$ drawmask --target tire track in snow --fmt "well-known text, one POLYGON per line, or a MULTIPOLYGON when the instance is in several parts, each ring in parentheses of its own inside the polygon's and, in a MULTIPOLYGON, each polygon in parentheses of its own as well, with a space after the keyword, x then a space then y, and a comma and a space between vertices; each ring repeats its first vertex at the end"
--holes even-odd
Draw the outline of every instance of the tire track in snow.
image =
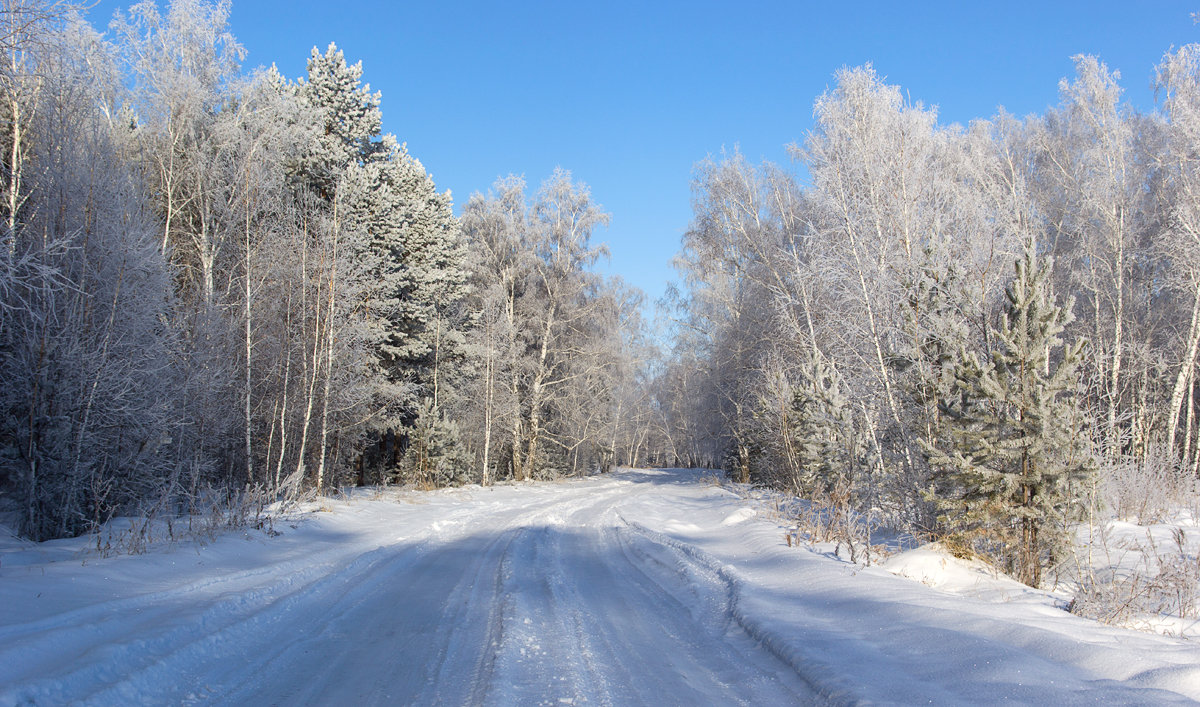
POLYGON ((593 704, 708 703, 715 699, 724 704, 771 704, 813 700, 809 686, 793 674, 792 668, 739 631, 729 632, 727 587, 703 567, 679 571, 675 551, 621 532, 615 507, 623 495, 573 509, 559 521, 529 529, 513 542, 505 588, 512 600, 504 625, 505 647, 497 668, 497 680, 508 686, 506 692, 492 693, 493 702, 512 704, 588 703, 593 704), (694 612, 691 602, 704 598, 704 609, 694 612))
MULTIPOLYGON (((657 675, 662 683, 646 685, 633 696, 640 702, 653 701, 664 689, 682 704, 710 701, 716 697, 725 704, 776 704, 810 700, 813 696, 807 686, 793 675, 791 669, 738 633, 730 633, 724 586, 695 571, 683 572, 653 556, 660 546, 634 547, 615 518, 590 539, 603 565, 597 570, 613 587, 619 587, 622 607, 637 618, 631 622, 638 631, 636 640, 627 641, 608 617, 597 617, 594 628, 618 649, 612 655, 625 663, 625 670, 636 675, 657 675), (665 669, 646 671, 646 666, 661 662, 665 669)), ((586 585, 576 583, 584 602, 597 600, 588 591, 604 584, 596 582, 586 585)))
POLYGON ((735 588, 705 564, 624 523, 615 509, 647 487, 624 478, 609 478, 525 487, 503 504, 465 502, 425 529, 376 549, 334 547, 307 558, 200 580, 184 586, 100 604, 0 630, 0 657, 26 651, 27 681, 0 689, 0 702, 283 704, 309 703, 374 704, 698 703, 718 698, 729 705, 811 699, 801 681, 789 686, 774 656, 731 634, 735 588), (54 670, 44 668, 62 643, 84 647, 54 670))
POLYGON ((510 544, 500 573, 496 605, 502 608, 496 633, 501 636, 497 655, 491 660, 492 683, 478 691, 472 704, 570 704, 589 703, 610 704, 595 674, 586 667, 586 651, 572 605, 561 600, 558 590, 567 583, 562 571, 556 571, 560 554, 556 541, 565 529, 574 526, 574 517, 595 507, 606 507, 627 493, 629 481, 610 480, 604 486, 574 494, 541 513, 527 516, 510 544))
MULTIPOLYGON (((239 641, 246 641, 254 658, 242 672, 254 678, 253 666, 276 652, 271 644, 260 645, 259 634, 270 634, 271 626, 317 597, 330 597, 344 592, 354 581, 396 552, 395 546, 383 546, 365 552, 339 547, 303 559, 199 580, 188 585, 97 604, 24 624, 4 628, 0 661, 11 666, 19 662, 23 673, 40 676, 15 688, 0 689, 0 702, 45 701, 55 703, 106 696, 146 696, 164 675, 168 684, 178 684, 177 675, 194 672, 194 666, 212 662, 232 650, 245 649, 239 641), (83 649, 64 655, 60 647, 82 645, 83 649), (341 591, 323 591, 326 586, 341 591)), ((406 550, 430 542, 430 528, 407 540, 406 550)), ((452 518, 468 513, 466 509, 452 514, 452 518)))
POLYGON ((767 623, 744 612, 739 603, 742 581, 731 568, 719 562, 697 547, 679 541, 637 523, 625 521, 629 531, 661 546, 675 550, 683 565, 691 564, 713 573, 726 585, 729 598, 728 615, 743 631, 779 660, 792 668, 799 679, 803 681, 824 701, 831 704, 859 704, 863 701, 856 696, 852 683, 836 667, 817 657, 806 653, 771 629, 767 623))
MULTIPOLYGON (((482 689, 462 679, 464 674, 489 674, 488 636, 496 633, 495 589, 501 561, 519 530, 551 515, 566 502, 561 494, 530 498, 524 508, 475 509, 468 522, 458 526, 456 543, 443 536, 427 544, 418 557, 396 563, 394 571, 365 583, 366 604, 359 602, 340 611, 327 625, 359 626, 353 650, 373 654, 369 667, 361 668, 351 660, 314 658, 327 654, 331 637, 327 631, 291 644, 272 660, 281 673, 305 675, 305 685, 297 687, 261 681, 262 668, 255 670, 255 681, 230 695, 229 703, 258 702, 269 696, 283 694, 290 698, 280 704, 297 701, 322 702, 347 691, 347 686, 381 686, 355 695, 356 700, 368 704, 465 704, 482 689), (479 527, 496 528, 496 534, 481 535, 479 527), (391 605, 379 598, 390 594, 397 600, 391 605)), ((315 602, 315 606, 338 606, 346 602, 336 597, 315 602)))
POLYGON ((195 596, 212 587, 236 585, 248 576, 266 576, 259 572, 244 573, 187 587, 96 606, 49 619, 57 628, 11 644, 6 652, 32 654, 40 661, 46 659, 51 667, 38 666, 29 671, 44 676, 13 691, 0 691, 0 702, 39 701, 62 702, 81 699, 80 695, 97 695, 114 686, 125 686, 120 692, 139 694, 138 686, 181 655, 190 660, 203 660, 207 655, 195 650, 225 636, 230 628, 258 624, 264 612, 273 607, 286 607, 314 592, 315 588, 361 572, 363 567, 379 561, 386 552, 380 549, 355 556, 348 561, 316 564, 288 575, 284 580, 237 591, 232 589, 215 596, 195 596), (79 654, 63 656, 58 646, 79 644, 80 633, 88 637, 87 645, 79 654), (189 599, 205 600, 209 602, 190 605, 189 599))

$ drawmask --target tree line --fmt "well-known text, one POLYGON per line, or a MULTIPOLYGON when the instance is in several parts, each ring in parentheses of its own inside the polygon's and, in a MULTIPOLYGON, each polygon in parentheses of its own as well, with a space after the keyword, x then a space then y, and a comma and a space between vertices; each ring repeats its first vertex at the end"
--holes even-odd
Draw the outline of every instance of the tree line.
POLYGON ((641 354, 641 293, 592 269, 605 250, 590 238, 609 218, 582 184, 560 169, 532 192, 520 177, 502 178, 487 195, 474 194, 456 218, 451 200, 402 142, 382 131, 381 99, 335 46, 311 51, 305 76, 292 80, 271 69, 243 70, 244 51, 228 29, 229 1, 175 0, 165 7, 143 1, 116 15, 106 35, 93 30, 75 6, 38 0, 8 0, 0 13, 0 165, 0 242, 0 480, 22 533, 36 540, 80 534, 124 513, 187 513, 201 497, 254 492, 283 497, 358 483, 443 484, 551 477, 589 472, 624 460, 637 435, 636 390, 625 383, 641 354))
POLYGON ((1004 113, 963 126, 939 124, 936 110, 907 100, 868 65, 837 72, 835 85, 815 101, 815 125, 802 143, 788 147, 796 168, 750 162, 735 152, 700 163, 693 185, 694 217, 676 262, 682 280, 673 297, 676 337, 654 383, 654 443, 663 463, 725 467, 738 479, 768 484, 822 501, 828 508, 941 538, 963 553, 988 557, 1032 585, 1063 557, 1069 526, 1130 473, 1193 480, 1200 471, 1197 358, 1200 335, 1200 46, 1190 45, 1166 54, 1156 70, 1157 109, 1143 113, 1122 101, 1118 75, 1093 56, 1075 57, 1075 77, 1061 82, 1059 103, 1042 114, 1019 118, 1004 113))

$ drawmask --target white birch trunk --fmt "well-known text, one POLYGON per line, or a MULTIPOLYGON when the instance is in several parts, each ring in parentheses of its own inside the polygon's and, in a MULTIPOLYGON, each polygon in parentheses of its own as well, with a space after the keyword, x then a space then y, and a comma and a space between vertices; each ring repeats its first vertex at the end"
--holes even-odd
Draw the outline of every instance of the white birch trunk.
POLYGON ((1183 401, 1197 356, 1197 350, 1200 345, 1200 286, 1196 286, 1193 308, 1189 330, 1188 341, 1175 381, 1169 403, 1169 416, 1167 428, 1167 440, 1168 448, 1173 451, 1175 447, 1180 414, 1183 401))
POLYGON ((337 256, 339 232, 338 213, 338 200, 335 194, 333 209, 333 233, 329 281, 328 308, 326 319, 326 342, 325 375, 321 416, 320 455, 318 463, 317 480, 318 493, 323 492, 328 440, 328 414, 334 347, 334 321, 337 286, 337 256))

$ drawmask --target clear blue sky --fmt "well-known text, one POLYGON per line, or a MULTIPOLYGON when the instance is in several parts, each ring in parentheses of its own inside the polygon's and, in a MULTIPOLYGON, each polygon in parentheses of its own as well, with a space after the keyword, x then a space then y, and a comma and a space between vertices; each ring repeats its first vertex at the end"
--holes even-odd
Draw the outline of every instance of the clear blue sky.
MULTIPOLYGON (((367 2, 319 0, 234 0, 231 29, 248 51, 246 66, 277 64, 288 77, 302 76, 309 50, 336 42, 350 62, 363 61, 365 81, 383 94, 384 129, 397 135, 460 205, 504 174, 524 174, 532 189, 558 165, 570 170, 612 215, 611 227, 597 236, 611 245, 610 270, 657 298, 673 275, 669 262, 690 219, 690 183, 694 162, 737 145, 749 159, 786 162, 785 144, 802 140, 812 124, 812 105, 839 67, 871 62, 889 83, 900 85, 913 100, 936 106, 944 123, 994 116, 998 105, 1017 115, 1040 112, 1056 102, 1058 79, 1072 75, 1071 55, 1090 52, 1121 72, 1127 98, 1142 110, 1153 107, 1152 68, 1170 47, 1200 40, 1191 18, 1200 1, 1028 2, 649 2, 556 0, 552 2, 367 2)), ((130 4, 103 0, 89 15, 95 24, 105 26, 114 8, 130 4)))

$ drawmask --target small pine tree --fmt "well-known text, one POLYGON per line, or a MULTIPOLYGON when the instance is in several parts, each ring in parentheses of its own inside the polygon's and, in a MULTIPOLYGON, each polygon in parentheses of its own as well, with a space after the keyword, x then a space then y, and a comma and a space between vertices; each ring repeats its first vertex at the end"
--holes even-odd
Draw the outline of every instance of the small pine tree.
POLYGON ((841 375, 831 363, 818 353, 806 357, 801 368, 801 381, 793 390, 791 423, 792 443, 800 476, 794 481, 798 489, 820 504, 826 504, 830 515, 827 521, 835 539, 848 545, 852 561, 857 561, 854 510, 864 500, 860 496, 866 475, 878 460, 876 448, 856 417, 850 401, 845 395, 841 375))
POLYGON ((409 445, 401 462, 401 473, 410 480, 427 487, 444 486, 465 481, 472 461, 463 449, 457 424, 452 420, 445 418, 440 410, 428 397, 420 402, 417 418, 409 436, 409 445))
POLYGON ((988 365, 981 365, 975 355, 963 353, 955 368, 956 399, 943 407, 948 424, 940 445, 925 445, 931 464, 937 472, 934 493, 942 521, 954 540, 979 553, 998 560, 1028 586, 1039 586, 1043 564, 1065 543, 1065 518, 1072 500, 1071 484, 1087 475, 1091 466, 1078 452, 1078 409, 1075 397, 1085 339, 1065 347, 1060 336, 1072 319, 1073 299, 1064 307, 1056 305, 1048 288, 1049 262, 1039 265, 1034 252, 1030 249, 1016 265, 1016 277, 1006 292, 1005 313, 996 336, 999 346, 988 365))
POLYGON ((847 433, 852 432, 854 424, 848 403, 843 393, 841 375, 821 356, 817 354, 806 358, 802 365, 800 382, 793 390, 791 429, 799 476, 794 483, 801 494, 829 493, 839 477, 847 474, 853 444, 847 444, 847 433))
MULTIPOLYGON (((902 336, 889 362, 901 394, 905 424, 901 432, 911 436, 906 443, 915 451, 923 445, 935 444, 946 433, 946 423, 940 408, 955 395, 955 367, 959 351, 968 349, 972 339, 968 327, 973 308, 968 291, 968 284, 951 258, 930 246, 926 248, 910 280, 905 283, 902 336)), ((936 527, 937 510, 934 504, 922 498, 921 491, 930 485, 933 474, 927 463, 910 465, 910 486, 902 489, 906 497, 905 509, 916 527, 931 529, 936 527)), ((919 455, 906 453, 901 461, 907 465, 919 461, 919 455)))
POLYGON ((957 352, 967 346, 970 339, 967 324, 970 306, 966 300, 966 284, 953 262, 942 264, 931 249, 927 249, 912 281, 906 285, 907 297, 902 313, 904 339, 891 361, 914 421, 913 427, 922 439, 935 440, 941 425, 940 404, 954 394, 954 366, 957 352))

